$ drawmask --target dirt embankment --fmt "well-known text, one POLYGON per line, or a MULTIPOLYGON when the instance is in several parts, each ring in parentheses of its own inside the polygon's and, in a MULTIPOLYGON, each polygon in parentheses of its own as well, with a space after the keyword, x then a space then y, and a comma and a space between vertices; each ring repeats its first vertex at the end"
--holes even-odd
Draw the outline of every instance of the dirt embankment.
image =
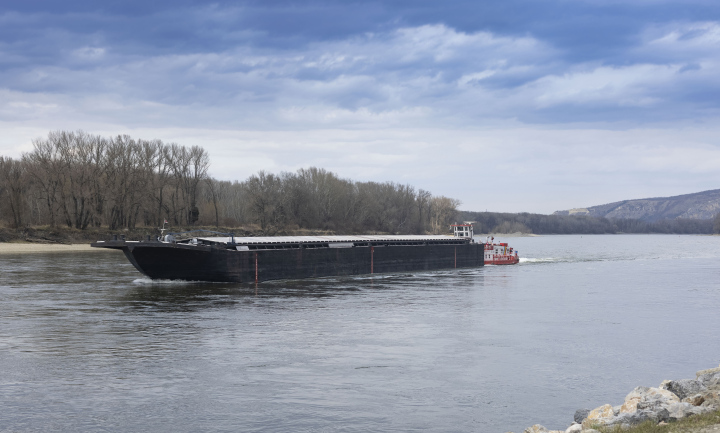
POLYGON ((80 230, 64 227, 27 227, 29 228, 18 229, 0 228, 0 242, 11 243, 20 243, 24 242, 38 244, 80 244, 93 242, 99 240, 104 240, 111 239, 113 234, 124 234, 129 237, 139 237, 144 235, 151 234, 152 230, 114 231, 112 232, 106 229, 94 229, 80 230))
MULTIPOLYGON (((131 229, 121 229, 111 230, 107 228, 90 228, 82 230, 65 227, 54 227, 44 226, 42 227, 30 227, 19 229, 13 229, 0 227, 0 243, 21 243, 46 244, 87 244, 100 240, 111 240, 114 235, 123 235, 129 240, 144 240, 149 236, 153 239, 161 234, 158 228, 142 227, 131 229)), ((265 233, 254 227, 171 227, 165 232, 181 232, 199 229, 210 230, 223 233, 233 233, 237 237, 248 236, 293 235, 332 235, 336 233, 319 230, 297 230, 272 233, 265 233)), ((213 235, 207 233, 204 235, 213 235)))

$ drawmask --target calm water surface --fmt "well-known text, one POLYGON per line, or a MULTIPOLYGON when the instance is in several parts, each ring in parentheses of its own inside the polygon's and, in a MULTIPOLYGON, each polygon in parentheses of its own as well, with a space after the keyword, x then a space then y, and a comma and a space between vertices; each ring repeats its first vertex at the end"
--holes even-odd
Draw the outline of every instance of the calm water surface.
POLYGON ((508 239, 524 258, 520 265, 428 273, 262 283, 258 287, 234 284, 153 283, 141 277, 119 252, 0 255, 0 431, 264 431, 273 432, 348 431, 519 432, 536 422, 555 429, 568 427, 577 408, 619 403, 635 385, 657 386, 663 379, 693 377, 696 370, 716 366, 720 360, 720 238, 705 236, 550 236, 508 239))

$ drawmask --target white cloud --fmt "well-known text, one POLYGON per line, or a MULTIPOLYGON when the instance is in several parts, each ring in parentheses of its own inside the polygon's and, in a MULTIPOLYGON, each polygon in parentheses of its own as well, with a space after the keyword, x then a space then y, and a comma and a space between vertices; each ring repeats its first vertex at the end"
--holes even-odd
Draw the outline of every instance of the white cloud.
POLYGON ((83 60, 96 60, 102 58, 106 52, 105 48, 97 47, 83 47, 72 51, 73 55, 83 60))
POLYGON ((539 108, 562 104, 577 105, 599 103, 621 106, 646 106, 662 101, 656 95, 655 89, 662 85, 671 83, 682 66, 676 65, 662 65, 643 64, 624 67, 597 67, 588 71, 571 72, 560 76, 549 76, 543 77, 525 87, 534 95, 533 99, 539 108))
POLYGON ((85 41, 68 51, 75 60, 0 71, 0 125, 5 133, 0 139, 0 154, 16 156, 29 149, 31 139, 56 129, 83 129, 102 135, 124 134, 206 147, 212 158, 212 175, 229 180, 241 180, 261 169, 274 172, 318 165, 352 179, 402 182, 462 200, 464 209, 545 212, 624 199, 692 192, 717 187, 715 175, 720 169, 717 114, 676 95, 719 85, 715 23, 699 23, 645 32, 627 62, 569 64, 558 50, 531 36, 511 37, 484 32, 464 33, 444 25, 429 25, 365 34, 341 40, 317 42, 286 51, 241 43, 219 52, 157 55, 123 54, 111 46, 85 41), (632 109, 662 120, 640 121, 630 116, 617 123, 607 122, 603 110, 632 109), (562 110, 585 113, 583 125, 567 123, 562 110), (539 118, 538 124, 522 123, 527 117, 539 118), (686 69, 694 61, 700 68, 686 69))
POLYGON ((716 57, 718 48, 720 48, 720 22, 696 22, 694 23, 679 23, 657 27, 652 27, 645 32, 643 48, 660 51, 664 56, 675 55, 697 58, 697 56, 705 56, 716 57))

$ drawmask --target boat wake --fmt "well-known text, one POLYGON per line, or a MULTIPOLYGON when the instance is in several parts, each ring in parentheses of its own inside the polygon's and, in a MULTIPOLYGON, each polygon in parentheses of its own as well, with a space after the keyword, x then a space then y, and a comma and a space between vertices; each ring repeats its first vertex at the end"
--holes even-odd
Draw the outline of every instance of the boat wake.
POLYGON ((530 258, 520 257, 519 263, 553 263, 557 262, 566 261, 565 260, 554 258, 530 258))
POLYGON ((156 286, 173 285, 185 285, 202 283, 204 284, 208 284, 208 282, 200 281, 175 280, 159 279, 155 280, 148 278, 141 278, 133 280, 133 284, 140 285, 156 286))

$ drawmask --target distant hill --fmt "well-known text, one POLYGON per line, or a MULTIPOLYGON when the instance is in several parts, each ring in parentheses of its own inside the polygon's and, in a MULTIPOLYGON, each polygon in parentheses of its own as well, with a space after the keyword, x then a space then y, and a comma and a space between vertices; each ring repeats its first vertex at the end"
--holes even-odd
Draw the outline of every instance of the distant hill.
POLYGON ((636 219, 649 222, 653 222, 665 219, 712 219, 720 210, 720 189, 669 197, 652 198, 627 200, 585 208, 579 208, 555 212, 554 215, 585 215, 617 219, 636 219))

